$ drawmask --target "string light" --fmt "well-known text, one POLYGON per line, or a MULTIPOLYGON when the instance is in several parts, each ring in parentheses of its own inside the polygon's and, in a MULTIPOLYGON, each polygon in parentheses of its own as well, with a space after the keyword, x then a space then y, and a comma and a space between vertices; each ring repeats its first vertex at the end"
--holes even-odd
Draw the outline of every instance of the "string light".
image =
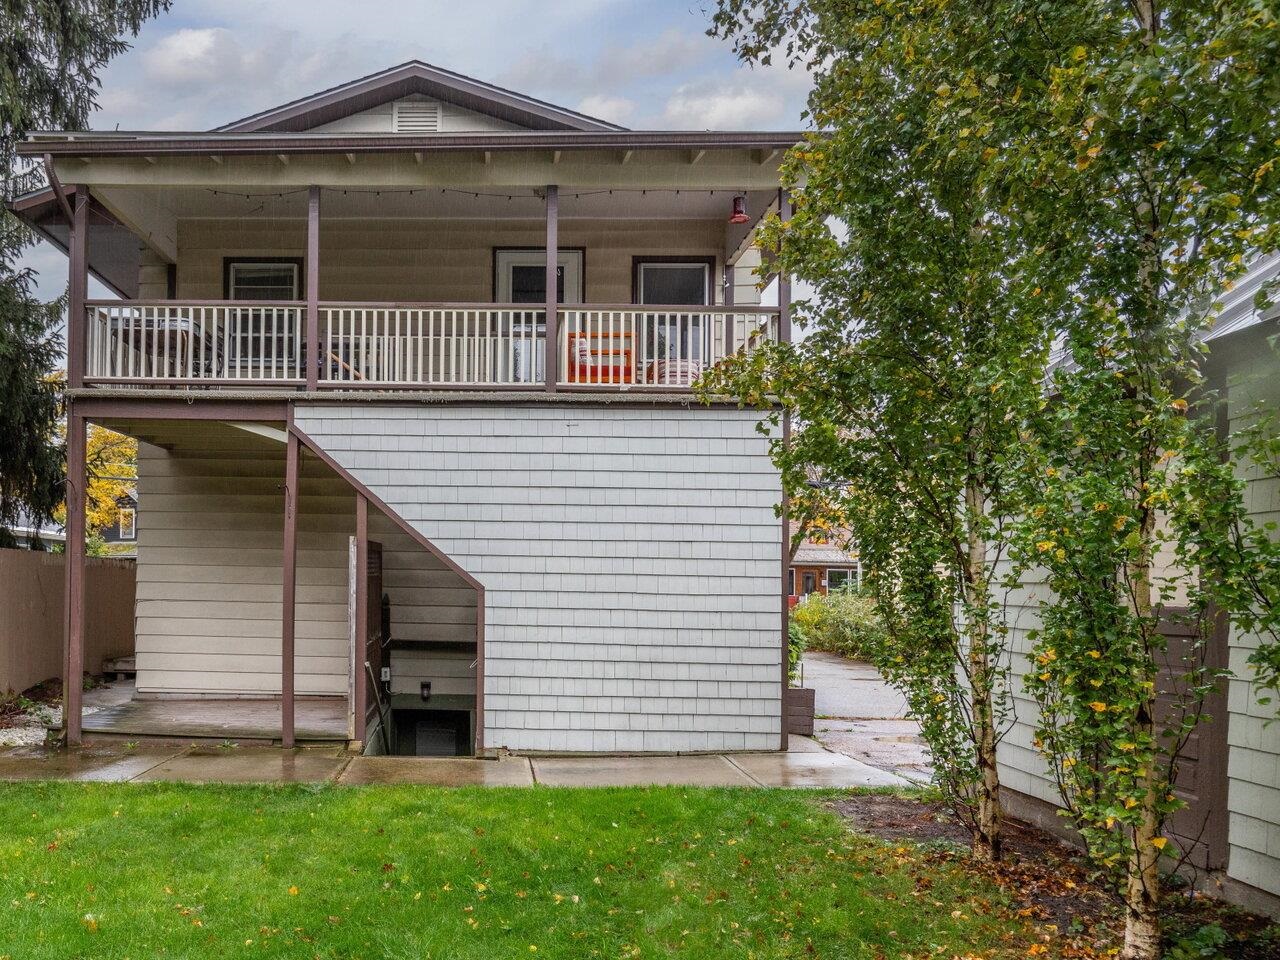
MULTIPOLYGON (((562 193, 558 196, 562 199, 578 199, 606 195, 639 193, 643 197, 650 193, 679 195, 702 192, 685 190, 678 188, 612 188, 562 193)), ((279 199, 308 193, 308 188, 258 193, 230 191, 211 188, 204 188, 212 195, 246 200, 263 199, 279 199)), ((477 200, 483 198, 512 200, 543 200, 539 193, 522 194, 475 191, 440 187, 440 194, 470 197, 477 200)), ((424 188, 409 188, 396 190, 372 189, 365 190, 345 188, 341 190, 342 195, 412 196, 424 188)), ((746 190, 723 190, 711 189, 706 192, 712 199, 718 193, 743 194, 746 190)), ((321 192, 331 191, 336 188, 320 187, 321 192)))

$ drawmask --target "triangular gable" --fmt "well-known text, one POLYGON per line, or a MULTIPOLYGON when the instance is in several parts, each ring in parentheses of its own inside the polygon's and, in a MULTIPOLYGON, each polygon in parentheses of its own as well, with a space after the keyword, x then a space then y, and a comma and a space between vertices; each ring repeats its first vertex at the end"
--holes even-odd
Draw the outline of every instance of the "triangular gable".
POLYGON ((299 132, 334 126, 346 118, 369 112, 406 99, 435 101, 461 112, 492 118, 504 125, 531 130, 622 131, 626 128, 417 61, 406 63, 216 128, 216 132, 299 132))

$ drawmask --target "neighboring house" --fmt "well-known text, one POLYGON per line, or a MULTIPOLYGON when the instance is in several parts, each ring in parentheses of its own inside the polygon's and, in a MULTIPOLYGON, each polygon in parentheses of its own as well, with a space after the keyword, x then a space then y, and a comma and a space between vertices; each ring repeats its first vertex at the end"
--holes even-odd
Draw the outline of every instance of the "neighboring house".
MULTIPOLYGON (((276 739, 338 739, 399 752, 770 750, 785 747, 781 701, 785 671, 779 477, 757 428, 761 413, 694 398, 693 381, 725 356, 789 334, 789 283, 777 277, 780 307, 760 306, 756 226, 769 211, 790 212, 778 164, 800 133, 634 131, 415 61, 205 132, 50 132, 31 135, 20 154, 45 161, 51 184, 10 204, 18 215, 71 256, 68 384, 73 491, 87 420, 138 438, 137 703, 158 698, 195 716, 263 697, 283 704, 276 739), (86 300, 89 271, 121 299, 86 300)), ((78 672, 84 617, 71 580, 70 671, 78 672)), ((70 703, 66 738, 80 738, 78 704, 70 703)), ((73 495, 70 530, 83 524, 73 495)))
POLYGON ((137 530, 137 491, 135 486, 116 498, 116 513, 113 522, 104 526, 100 532, 104 543, 108 545, 110 554, 119 557, 135 556, 136 552, 137 530))
MULTIPOLYGON (((788 592, 793 601, 813 593, 827 594, 829 590, 851 586, 860 587, 862 583, 862 564, 856 553, 842 548, 832 541, 839 538, 811 536, 805 538, 796 548, 791 560, 787 581, 788 592)), ((797 531, 793 523, 792 527, 793 537, 797 531)))
MULTIPOLYGON (((1250 685, 1247 658, 1260 640, 1222 622, 1214 631, 1207 654, 1209 665, 1232 670, 1232 679, 1205 703, 1207 719, 1187 745, 1179 775, 1179 792, 1188 805, 1174 817, 1169 833, 1199 871, 1203 888, 1280 917, 1280 728, 1271 722, 1276 716, 1276 704, 1260 705, 1250 685)), ((1280 357, 1273 342, 1280 332, 1280 309, 1258 312, 1253 298, 1266 285, 1280 280, 1280 255, 1258 263, 1223 299, 1217 321, 1207 338, 1209 353, 1203 367, 1210 387, 1226 398, 1220 429, 1237 431, 1254 415, 1260 403, 1280 412, 1280 357)), ((1009 791, 1008 807, 1015 814, 1060 830, 1057 787, 1033 741, 1037 706, 1024 693, 1022 678, 1029 669, 1027 632, 1038 625, 1037 607, 1044 587, 1029 574, 1021 589, 1009 593, 1015 653, 1013 687, 1018 717, 999 748, 1001 781, 1009 791)), ((1280 520, 1280 477, 1251 465, 1241 465, 1240 474, 1246 482, 1245 503, 1258 524, 1280 520)), ((1175 663, 1186 626, 1170 625, 1170 660, 1175 663)))
POLYGON ((9 530, 17 542, 18 549, 49 551, 56 545, 65 544, 65 532, 63 527, 51 521, 44 524, 36 524, 24 508, 21 507, 16 524, 9 530))

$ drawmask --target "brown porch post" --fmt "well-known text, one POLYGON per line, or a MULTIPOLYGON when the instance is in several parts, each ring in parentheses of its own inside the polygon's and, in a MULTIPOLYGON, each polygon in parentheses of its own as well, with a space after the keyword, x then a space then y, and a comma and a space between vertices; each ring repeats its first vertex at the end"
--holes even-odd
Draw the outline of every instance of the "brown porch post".
POLYGON ((319 320, 318 294, 319 290, 319 265, 320 187, 313 185, 309 188, 308 201, 306 266, 306 329, 305 333, 306 351, 306 388, 310 391, 317 389, 320 365, 319 320))
MULTIPOLYGON (((780 749, 784 751, 788 749, 788 737, 787 692, 789 685, 788 661, 789 657, 789 625, 790 613, 788 589, 790 556, 789 502, 784 490, 781 503, 781 671, 782 707, 780 749)), ((778 274, 779 342, 791 342, 790 308, 791 300, 791 284, 789 275, 780 270, 778 274)), ((790 193, 784 188, 779 190, 778 197, 779 216, 785 222, 791 215, 790 193)), ((792 428, 790 413, 783 412, 783 445, 789 446, 792 428)))
POLYGON ((288 749, 295 746, 295 637, 297 532, 299 440, 291 431, 287 439, 284 515, 282 577, 283 582, 281 668, 281 740, 283 748, 288 749))
POLYGON ((366 649, 368 637, 368 501, 364 494, 356 493, 356 552, 355 575, 355 642, 354 647, 355 739, 363 745, 366 735, 368 681, 366 675, 366 649))
POLYGON ((67 423, 67 478, 65 492, 66 522, 64 622, 66 632, 64 654, 63 687, 64 698, 63 728, 65 745, 78 747, 82 741, 82 704, 84 657, 85 544, 87 471, 86 466, 86 422, 73 401, 68 404, 67 423))
POLYGON ((559 349, 559 328, 557 286, 558 268, 558 185, 549 185, 545 188, 546 228, 546 283, 545 364, 546 390, 555 392, 558 381, 559 349))
POLYGON ((70 225, 69 248, 69 280, 66 340, 67 352, 67 380, 69 388, 79 388, 83 386, 85 367, 85 343, 87 280, 87 220, 89 205, 89 190, 81 184, 75 190, 72 221, 70 225))
MULTIPOLYGON (((735 305, 735 265, 727 262, 724 267, 724 278, 723 301, 724 305, 730 307, 735 305)), ((732 355, 734 350, 736 319, 731 313, 725 313, 724 342, 724 354, 726 358, 732 355)))

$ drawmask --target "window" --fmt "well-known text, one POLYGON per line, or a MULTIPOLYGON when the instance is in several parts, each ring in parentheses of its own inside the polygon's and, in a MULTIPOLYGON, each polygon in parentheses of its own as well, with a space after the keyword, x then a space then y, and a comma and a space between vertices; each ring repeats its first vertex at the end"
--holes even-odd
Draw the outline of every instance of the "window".
MULTIPOLYGON (((699 306, 711 303, 713 259, 654 259, 636 258, 633 267, 633 298, 638 305, 699 306)), ((684 364, 691 368, 686 371, 654 369, 657 382, 689 382, 700 373, 704 352, 703 337, 711 328, 705 317, 698 315, 687 317, 673 313, 654 313, 647 316, 647 359, 658 361, 655 367, 684 364)))
POLYGON ((136 514, 134 508, 120 508, 118 515, 118 527, 119 539, 123 541, 131 541, 136 539, 136 514))
MULTIPOLYGON (((265 308, 229 311, 228 322, 233 326, 229 338, 232 363, 261 368, 265 364, 283 368, 292 366, 297 333, 290 317, 282 311, 265 308)), ((225 298, 233 301, 290 302, 300 300, 303 261, 299 258, 226 259, 225 264, 225 298)))
POLYGON ((708 261, 669 262, 639 260, 636 265, 636 297, 639 304, 649 304, 683 306, 690 305, 705 305, 709 302, 712 262, 708 261))
POLYGON ((227 298, 231 300, 270 301, 293 301, 299 298, 301 261, 240 261, 232 260, 227 263, 227 298))
MULTIPOLYGON (((495 264, 495 303, 527 303, 546 304, 546 251, 541 248, 498 248, 494 250, 495 264)), ((561 303, 577 304, 583 302, 584 251, 579 248, 562 248, 558 250, 557 287, 557 300, 561 303)))
POLYGON ((816 574, 813 572, 805 572, 802 579, 803 587, 803 595, 808 595, 812 593, 816 590, 816 574))
POLYGON ((847 569, 829 569, 827 573, 828 590, 834 590, 844 588, 854 585, 854 571, 847 569))

